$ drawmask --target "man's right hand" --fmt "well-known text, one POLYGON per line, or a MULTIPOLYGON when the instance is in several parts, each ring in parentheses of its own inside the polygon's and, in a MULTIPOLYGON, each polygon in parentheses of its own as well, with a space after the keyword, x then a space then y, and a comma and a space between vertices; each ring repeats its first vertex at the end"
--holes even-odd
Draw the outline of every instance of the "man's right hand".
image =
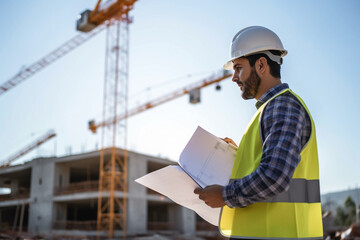
POLYGON ((235 146, 237 149, 238 147, 235 142, 231 139, 227 137, 223 138, 221 138, 222 140, 229 144, 231 144, 235 146))

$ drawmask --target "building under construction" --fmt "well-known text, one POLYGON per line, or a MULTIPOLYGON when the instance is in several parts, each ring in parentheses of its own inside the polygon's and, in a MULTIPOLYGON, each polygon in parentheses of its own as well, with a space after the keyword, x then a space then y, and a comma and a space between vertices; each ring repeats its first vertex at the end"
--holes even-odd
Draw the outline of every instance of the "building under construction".
POLYGON ((19 234, 26 232, 52 237, 59 236, 102 236, 110 238, 132 236, 157 232, 197 234, 203 230, 208 234, 211 229, 217 234, 217 229, 201 220, 195 213, 176 204, 165 197, 149 190, 133 181, 148 173, 173 163, 168 160, 120 150, 127 148, 127 118, 189 93, 191 103, 195 104, 200 102, 200 89, 213 84, 217 84, 216 89, 220 90, 219 82, 231 76, 229 72, 223 70, 201 81, 145 103, 133 109, 128 110, 129 34, 129 27, 133 18, 129 15, 137 0, 98 0, 93 10, 84 10, 76 23, 76 28, 80 33, 34 63, 27 66, 0 86, 0 96, 72 51, 102 31, 106 29, 103 117, 102 123, 91 119, 89 129, 94 133, 101 129, 101 151, 92 152, 58 158, 37 158, 22 165, 10 166, 13 161, 56 134, 48 135, 13 155, 0 166, 0 188, 10 189, 10 193, 0 195, 0 229, 19 234))
MULTIPOLYGON (((11 189, 10 193, 0 195, 0 225, 2 232, 22 233, 27 232, 33 235, 41 235, 53 238, 57 236, 82 236, 93 237, 97 236, 97 221, 99 190, 99 167, 100 151, 62 157, 37 158, 24 164, 12 166, 0 169, 0 187, 11 189)), ((217 234, 217 228, 205 222, 192 211, 176 204, 167 198, 138 184, 134 180, 150 172, 175 163, 171 161, 134 152, 128 152, 128 187, 126 195, 121 189, 115 189, 116 198, 122 199, 125 195, 127 199, 127 227, 126 232, 127 236, 145 235, 153 233, 198 235, 202 233, 212 233, 217 234)), ((115 237, 122 237, 124 233, 120 227, 115 227, 114 232, 115 237)), ((110 158, 111 152, 109 148, 105 152, 105 159, 110 158)), ((122 156, 122 150, 116 148, 118 156, 122 156)), ((105 231, 101 235, 106 236, 105 231)), ((106 196, 107 192, 101 193, 106 196)))

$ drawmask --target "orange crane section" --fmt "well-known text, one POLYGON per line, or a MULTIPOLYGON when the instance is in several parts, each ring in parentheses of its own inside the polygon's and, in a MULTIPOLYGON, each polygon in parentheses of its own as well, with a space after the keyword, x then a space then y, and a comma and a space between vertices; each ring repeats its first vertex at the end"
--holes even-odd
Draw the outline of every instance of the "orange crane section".
POLYGON ((56 133, 52 130, 50 130, 44 135, 39 138, 35 141, 30 144, 15 154, 10 157, 6 160, 0 165, 0 168, 4 168, 10 166, 10 164, 14 161, 32 150, 37 147, 41 145, 52 138, 56 136, 56 133))
POLYGON ((163 96, 132 109, 127 112, 127 113, 119 115, 114 120, 113 118, 96 124, 94 120, 89 121, 89 129, 94 133, 96 133, 98 128, 101 128, 110 125, 127 118, 157 106, 182 96, 186 94, 192 93, 192 92, 213 84, 218 83, 223 80, 233 75, 228 71, 222 70, 215 74, 211 75, 211 76, 200 81, 187 86, 177 90, 169 94, 163 96))
POLYGON ((102 1, 103 0, 99 0, 96 5, 95 9, 91 11, 92 10, 86 10, 81 14, 79 19, 77 22, 77 31, 87 32, 91 31, 98 26, 104 23, 104 22, 113 18, 120 19, 124 16, 128 15, 129 11, 133 9, 133 5, 138 0, 109 0, 101 5, 102 1))
POLYGON ((102 8, 100 5, 102 1, 103 0, 99 0, 94 10, 90 15, 90 22, 97 24, 95 25, 99 25, 101 24, 106 20, 116 16, 120 14, 128 14, 129 11, 132 10, 134 3, 138 0, 119 0, 113 1, 115 0, 110 0, 104 4, 102 8))

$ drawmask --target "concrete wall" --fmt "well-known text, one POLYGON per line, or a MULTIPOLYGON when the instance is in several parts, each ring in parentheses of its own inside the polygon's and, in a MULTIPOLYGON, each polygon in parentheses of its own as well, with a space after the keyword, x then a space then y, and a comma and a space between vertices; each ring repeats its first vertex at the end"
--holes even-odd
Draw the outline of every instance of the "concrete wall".
POLYGON ((54 208, 53 217, 54 221, 66 221, 67 217, 67 208, 66 204, 60 203, 56 203, 54 204, 54 208))
POLYGON ((145 233, 147 230, 147 210, 146 189, 141 185, 135 182, 134 180, 146 174, 147 172, 147 160, 140 156, 136 154, 130 154, 128 164, 128 203, 127 210, 128 208, 127 219, 127 232, 130 234, 135 234, 145 233))
POLYGON ((17 193, 19 192, 19 183, 18 179, 12 179, 11 182, 11 192, 16 194, 17 193))
POLYGON ((29 212, 29 231, 35 233, 46 234, 51 232, 53 217, 53 192, 54 184, 55 166, 54 162, 50 159, 36 159, 32 161, 31 184, 31 189, 30 194, 31 202, 29 212))
MULTIPOLYGON (((147 232, 147 222, 148 202, 147 189, 134 181, 136 179, 147 174, 147 167, 149 162, 157 162, 165 165, 172 164, 165 161, 149 158, 143 155, 131 154, 129 155, 128 174, 128 187, 129 191, 128 212, 128 233, 143 233, 147 232)), ((162 203, 168 206, 169 221, 174 223, 175 231, 188 234, 194 234, 196 230, 196 215, 193 211, 175 204, 162 203)))
POLYGON ((185 233, 190 235, 195 233, 196 229, 196 214, 192 210, 182 207, 179 205, 170 205, 169 208, 169 220, 174 222, 174 224, 175 230, 181 233, 185 233))
POLYGON ((64 187, 69 185, 70 179, 70 168, 69 164, 65 164, 56 164, 55 169, 55 187, 64 187))

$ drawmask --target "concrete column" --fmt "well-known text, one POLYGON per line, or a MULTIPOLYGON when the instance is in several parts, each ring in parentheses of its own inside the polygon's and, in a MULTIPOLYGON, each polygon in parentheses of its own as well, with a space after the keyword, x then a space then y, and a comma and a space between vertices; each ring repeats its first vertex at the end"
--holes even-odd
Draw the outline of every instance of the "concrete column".
POLYGON ((11 187, 11 193, 14 194, 18 194, 19 192, 19 186, 18 179, 11 179, 11 185, 10 183, 11 187))
POLYGON ((173 220, 173 221, 175 225, 175 230, 181 233, 186 234, 192 235, 195 233, 196 229, 196 216, 195 212, 179 205, 172 205, 170 206, 169 207, 169 221, 173 220))
POLYGON ((129 155, 128 164, 128 202, 127 211, 128 209, 127 218, 127 232, 130 234, 140 233, 145 233, 147 230, 147 192, 145 187, 135 182, 134 180, 146 174, 147 172, 147 168, 146 159, 140 158, 135 154, 129 155))
POLYGON ((56 221, 66 221, 67 217, 67 205, 64 203, 54 203, 54 215, 53 219, 56 221))
POLYGON ((196 229, 196 213, 193 211, 189 209, 182 207, 182 211, 183 225, 183 229, 184 233, 185 233, 193 235, 195 233, 196 229))
POLYGON ((43 159, 39 158, 32 161, 31 181, 30 194, 31 201, 29 211, 29 231, 33 233, 45 234, 49 234, 51 232, 53 219, 53 192, 54 186, 55 166, 54 162, 50 159, 43 159))
POLYGON ((70 168, 68 164, 56 164, 55 171, 55 187, 65 187, 69 185, 70 179, 70 168))

